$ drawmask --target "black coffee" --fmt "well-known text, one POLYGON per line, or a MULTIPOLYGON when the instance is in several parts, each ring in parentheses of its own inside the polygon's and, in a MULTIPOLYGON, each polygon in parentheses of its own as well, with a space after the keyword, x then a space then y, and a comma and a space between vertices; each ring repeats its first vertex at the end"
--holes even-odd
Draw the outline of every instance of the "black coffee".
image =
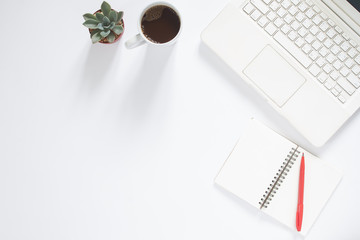
POLYGON ((174 38, 178 33, 180 29, 180 18, 174 10, 169 7, 162 5, 158 5, 148 9, 145 13, 142 18, 141 25, 142 31, 146 38, 153 42, 158 43, 164 43, 168 42, 174 38))

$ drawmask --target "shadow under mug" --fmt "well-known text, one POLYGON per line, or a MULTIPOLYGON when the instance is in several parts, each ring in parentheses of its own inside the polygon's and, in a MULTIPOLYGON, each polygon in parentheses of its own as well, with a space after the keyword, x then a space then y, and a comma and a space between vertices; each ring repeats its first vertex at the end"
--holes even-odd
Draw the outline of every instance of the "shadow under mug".
MULTIPOLYGON (((125 46, 129 49, 134 48, 143 44, 147 43, 151 45, 162 46, 166 46, 175 43, 179 36, 182 28, 182 24, 181 19, 179 12, 174 6, 169 3, 165 2, 154 2, 146 7, 142 12, 140 15, 139 19, 138 24, 139 33, 131 38, 125 42, 125 46), (148 37, 147 35, 144 31, 147 29, 143 29, 143 25, 145 14, 149 14, 148 11, 150 12, 151 10, 156 8, 157 7, 167 9, 168 9, 176 16, 179 26, 177 33, 170 39, 168 41, 162 42, 157 42, 151 39, 150 33, 148 37)), ((153 27, 161 28, 163 26, 154 26, 158 23, 154 23, 158 18, 156 18, 154 22, 153 27)), ((166 26, 171 25, 171 23, 166 22, 165 24, 166 26)), ((161 14, 166 14, 163 12, 157 17, 161 18, 162 18, 161 14)), ((161 19, 161 21, 169 21, 169 19, 161 19)), ((162 30, 166 31, 166 29, 156 29, 161 31, 162 30)))

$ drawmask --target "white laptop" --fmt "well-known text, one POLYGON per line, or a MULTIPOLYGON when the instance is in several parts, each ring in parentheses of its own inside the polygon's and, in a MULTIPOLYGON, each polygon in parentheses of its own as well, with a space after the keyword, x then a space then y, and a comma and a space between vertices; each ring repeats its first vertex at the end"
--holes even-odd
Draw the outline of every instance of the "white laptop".
POLYGON ((360 106, 360 0, 232 0, 201 34, 202 41, 212 50, 244 80, 253 87, 282 115, 302 134, 315 146, 321 146, 329 139, 360 106))

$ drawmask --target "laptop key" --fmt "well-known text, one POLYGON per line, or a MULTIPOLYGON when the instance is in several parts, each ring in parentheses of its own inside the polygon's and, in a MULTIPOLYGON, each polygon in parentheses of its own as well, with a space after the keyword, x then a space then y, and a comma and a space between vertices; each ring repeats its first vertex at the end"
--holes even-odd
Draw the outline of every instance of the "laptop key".
POLYGON ((360 72, 360 67, 357 65, 356 65, 352 68, 352 72, 356 75, 358 75, 360 72))
POLYGON ((315 42, 313 42, 312 47, 316 50, 318 51, 322 45, 319 41, 315 40, 315 42))
POLYGON ((288 11, 293 17, 298 11, 296 7, 293 6, 291 7, 290 8, 288 11))
POLYGON ((265 27, 265 25, 269 23, 269 20, 264 16, 263 16, 259 19, 258 23, 261 27, 265 27))
POLYGON ((338 85, 335 85, 334 89, 336 89, 340 94, 342 92, 342 88, 338 85))
POLYGON ((336 25, 334 21, 330 19, 328 19, 328 21, 326 22, 328 22, 330 26, 334 27, 336 25))
POLYGON ((274 22, 274 23, 278 29, 279 28, 284 24, 284 22, 281 18, 277 18, 274 22))
POLYGON ((316 36, 318 40, 322 42, 326 37, 326 36, 323 32, 319 32, 317 36, 316 36))
POLYGON ((308 5, 306 3, 302 2, 303 3, 299 3, 301 4, 297 7, 301 10, 300 11, 304 12, 306 12, 304 11, 308 9, 308 5))
POLYGON ((350 48, 350 44, 348 42, 344 42, 341 46, 341 48, 345 51, 346 51, 350 48))
POLYGON ((294 43, 288 39, 286 35, 285 35, 281 32, 278 31, 274 36, 274 39, 282 46, 302 65, 306 68, 307 68, 311 65, 312 61, 312 60, 309 59, 308 56, 303 53, 299 48, 295 47, 294 43))
POLYGON ((311 1, 313 0, 305 0, 306 3, 311 7, 315 4, 311 1))
POLYGON ((350 74, 347 78, 347 79, 355 88, 359 88, 360 86, 360 81, 358 77, 353 74, 350 74))
POLYGON ((355 61, 356 62, 359 64, 360 64, 360 55, 359 55, 354 59, 355 61))
POLYGON ((293 41, 298 37, 295 31, 291 31, 288 35, 289 39, 293 41))
POLYGON ((333 44, 331 40, 327 39, 324 41, 324 46, 328 48, 329 49, 333 44))
POLYGON ((319 28, 315 25, 310 28, 310 32, 314 35, 315 35, 319 32, 319 28))
POLYGON ((319 57, 319 53, 316 51, 312 51, 309 55, 310 58, 314 61, 319 57))
POLYGON ((251 15, 250 15, 252 19, 254 19, 256 21, 260 18, 261 14, 260 11, 256 10, 255 9, 251 15))
POLYGON ((320 73, 319 77, 318 75, 318 80, 322 83, 324 83, 327 79, 328 78, 326 74, 322 72, 323 73, 320 73))
POLYGON ((344 78, 340 77, 337 81, 338 84, 350 95, 352 95, 355 91, 355 87, 351 84, 344 78))
POLYGON ((321 17, 317 15, 311 20, 315 23, 313 24, 319 25, 322 21, 321 17))
POLYGON ((340 71, 341 75, 343 75, 345 78, 349 73, 350 71, 344 66, 340 71))
POLYGON ((330 28, 327 32, 326 34, 331 38, 332 38, 336 35, 336 31, 334 29, 330 28))
POLYGON ((350 40, 349 36, 345 33, 342 34, 342 35, 346 40, 350 40))
POLYGON ((259 10, 264 14, 265 14, 269 11, 269 7, 264 3, 260 0, 251 0, 251 3, 259 10))
POLYGON ((343 95, 339 95, 338 98, 342 103, 345 103, 346 101, 346 99, 343 95))
POLYGON ((339 35, 336 35, 333 39, 336 44, 339 45, 341 44, 344 39, 339 35))
POLYGON ((313 5, 313 10, 317 13, 318 13, 322 10, 320 8, 315 5, 314 7, 313 5))
POLYGON ((347 57, 346 53, 342 52, 338 54, 338 57, 340 61, 344 62, 347 58, 347 57))
POLYGON ((334 87, 332 90, 331 88, 331 92, 334 96, 338 96, 339 94, 339 93, 334 87))
POLYGON ((270 22, 265 28, 264 28, 267 33, 271 35, 273 35, 277 30, 277 29, 274 24, 270 22))
POLYGON ((351 38, 349 42, 355 49, 357 47, 357 43, 353 40, 351 38))
POLYGON ((328 78, 324 85, 324 86, 329 90, 333 88, 335 86, 336 82, 328 78))
POLYGON ((291 1, 294 5, 298 5, 300 2, 300 0, 291 0, 291 1))
POLYGON ((270 12, 267 14, 267 18, 271 21, 274 21, 277 17, 277 16, 274 12, 270 12))
POLYGON ((345 65, 349 68, 350 68, 356 63, 350 58, 349 58, 345 61, 345 65))
POLYGON ((306 42, 310 44, 314 41, 315 41, 315 37, 313 35, 309 34, 307 35, 306 35, 304 39, 305 39, 306 42))
POLYGON ((315 13, 311 8, 307 10, 305 14, 306 14, 307 17, 311 19, 316 13, 315 13))
POLYGON ((335 82, 337 79, 340 75, 337 71, 332 71, 330 75, 330 76, 335 82))
POLYGON ((279 8, 279 11, 278 9, 277 13, 282 19, 287 13, 287 11, 283 8, 279 8))
POLYGON ((282 6, 286 9, 288 9, 291 5, 290 1, 289 0, 285 0, 282 2, 282 6))
POLYGON ((309 28, 312 26, 312 21, 308 19, 305 19, 302 23, 303 26, 308 29, 309 28))
POLYGON ((330 63, 332 64, 336 59, 336 55, 335 57, 334 55, 330 53, 330 54, 326 56, 326 60, 330 63))
POLYGON ((270 8, 274 11, 275 11, 281 6, 275 1, 274 1, 270 4, 270 8))
POLYGON ((309 68, 309 72, 315 77, 320 73, 321 69, 322 68, 320 68, 315 64, 314 64, 309 68))
POLYGON ((325 32, 329 27, 329 24, 327 22, 323 22, 320 26, 320 29, 325 32))
POLYGON ((320 67, 323 67, 326 63, 325 59, 321 57, 320 57, 316 60, 316 64, 320 67))
POLYGON ((252 4, 248 3, 243 9, 245 13, 246 12, 247 14, 251 14, 252 12, 255 8, 252 4))
POLYGON ((292 29, 287 25, 283 25, 281 29, 281 30, 284 34, 288 34, 288 32, 292 29))
POLYGON ((298 33, 303 39, 307 33, 307 30, 303 27, 302 27, 298 30, 298 33))
POLYGON ((330 64, 326 64, 323 68, 324 72, 328 74, 333 70, 330 64))
POLYGON ((342 63, 338 60, 336 60, 335 63, 333 63, 334 68, 339 71, 342 66, 342 63))
POLYGON ((304 47, 302 49, 304 53, 308 54, 312 49, 310 45, 308 44, 304 45, 304 47))
POLYGON ((295 42, 295 43, 300 49, 305 43, 305 41, 301 38, 297 38, 295 42))
POLYGON ((358 53, 356 49, 355 48, 351 48, 348 52, 348 55, 352 58, 354 58, 358 53))
POLYGON ((301 22, 305 19, 305 15, 301 12, 300 11, 297 15, 296 13, 295 19, 296 17, 297 21, 301 22))
POLYGON ((341 28, 338 26, 336 26, 335 29, 338 33, 342 33, 343 32, 341 28))

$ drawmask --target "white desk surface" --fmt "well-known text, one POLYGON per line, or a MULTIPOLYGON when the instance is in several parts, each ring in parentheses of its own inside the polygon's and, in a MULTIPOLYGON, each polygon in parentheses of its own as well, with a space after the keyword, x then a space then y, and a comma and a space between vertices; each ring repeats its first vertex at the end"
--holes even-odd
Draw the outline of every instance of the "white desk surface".
POLYGON ((151 0, 131 0, 109 1, 113 8, 124 11, 125 32, 120 42, 112 45, 92 44, 87 30, 82 24, 82 13, 97 11, 102 1, 41 1, 1 0, 0 5, 1 12, 0 30, 0 240, 95 239, 155 239, 300 239, 299 235, 289 230, 244 202, 214 185, 213 180, 237 140, 246 127, 244 123, 251 117, 255 117, 344 171, 343 179, 310 232, 306 239, 360 239, 359 221, 360 173, 359 145, 360 135, 360 116, 357 112, 324 147, 314 148, 251 89, 201 43, 199 34, 226 4, 228 0, 214 1, 171 0, 183 15, 183 30, 178 43, 171 48, 159 49, 143 46, 130 50, 125 48, 124 41, 137 33, 137 20, 142 10, 151 0))

